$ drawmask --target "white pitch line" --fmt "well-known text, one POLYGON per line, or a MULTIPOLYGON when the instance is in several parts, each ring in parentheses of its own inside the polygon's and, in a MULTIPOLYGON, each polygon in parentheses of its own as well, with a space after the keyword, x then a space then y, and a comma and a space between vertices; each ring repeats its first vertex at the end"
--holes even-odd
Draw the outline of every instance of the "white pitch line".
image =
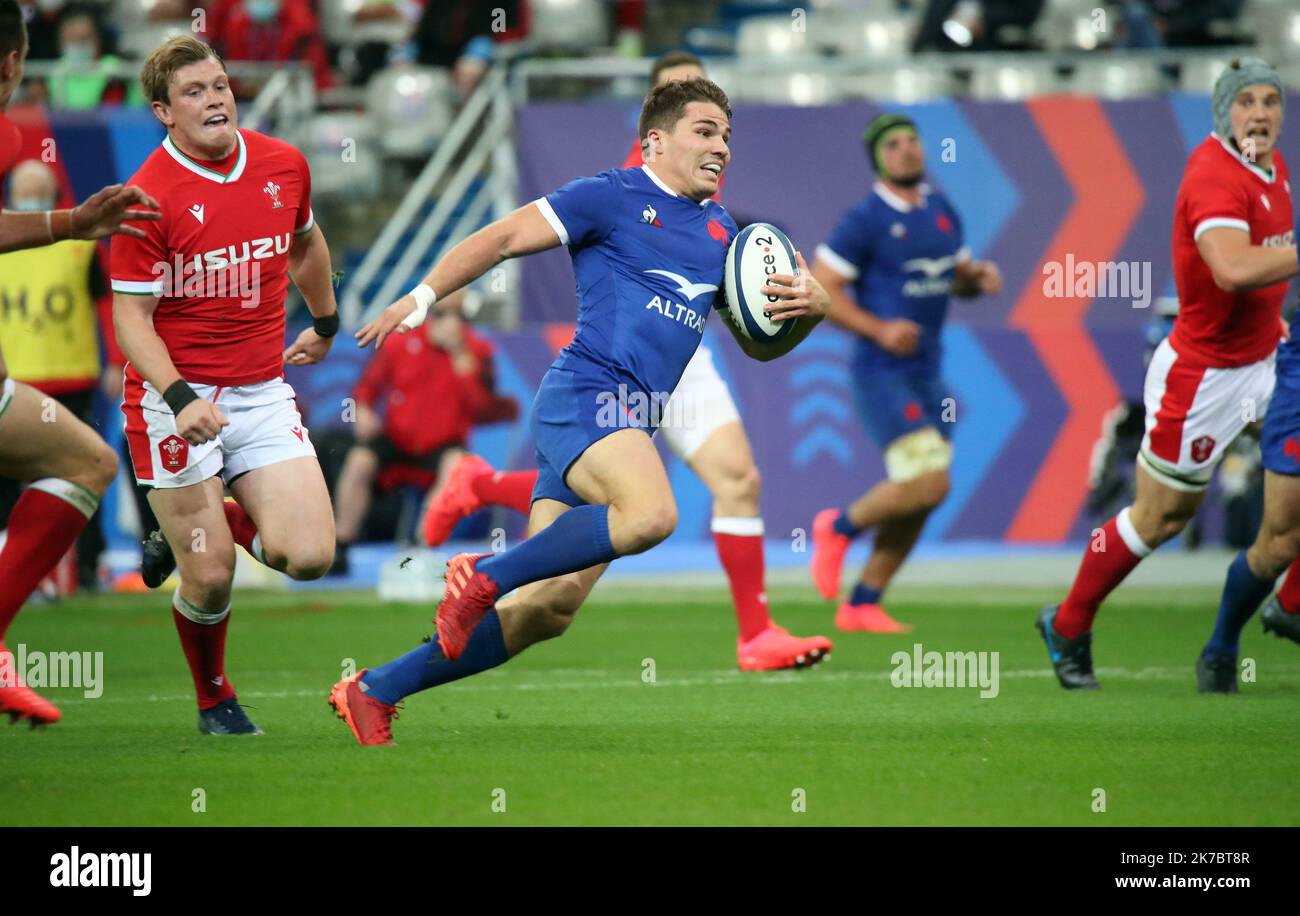
MULTIPOLYGON (((473 692, 651 688, 750 685, 775 686, 832 682, 889 682, 893 672, 837 671, 795 671, 766 674, 748 674, 733 670, 718 670, 702 676, 660 679, 653 683, 642 682, 638 673, 623 678, 598 681, 520 681, 502 678, 498 684, 491 679, 456 682, 456 690, 473 692)), ((1194 673, 1189 666, 1132 669, 1117 667, 1095 669, 1099 679, 1140 680, 1194 680, 1194 673)), ((161 695, 152 694, 142 697, 124 697, 76 698, 58 701, 61 706, 110 703, 144 703, 193 701, 193 694, 161 695)), ((252 691, 239 694, 242 700, 328 697, 328 687, 317 690, 252 691)), ((1055 673, 1047 669, 999 671, 999 678, 1022 679, 1052 679, 1055 673)), ((1300 668, 1273 669, 1271 673, 1287 675, 1300 673, 1300 668)), ((927 688, 932 689, 977 689, 975 684, 965 688, 927 688)), ((572 670, 555 673, 573 674, 572 670)), ((612 672, 602 671, 593 673, 608 674, 612 672)))

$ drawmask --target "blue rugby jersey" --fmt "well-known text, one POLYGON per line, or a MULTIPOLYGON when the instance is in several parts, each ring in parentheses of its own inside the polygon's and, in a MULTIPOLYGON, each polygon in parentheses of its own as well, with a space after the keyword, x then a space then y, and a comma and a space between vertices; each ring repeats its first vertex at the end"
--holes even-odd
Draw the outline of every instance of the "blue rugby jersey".
POLYGON ((723 207, 712 199, 699 202, 674 193, 645 165, 633 168, 608 170, 590 178, 579 178, 535 202, 568 249, 573 262, 579 306, 576 334, 553 365, 580 371, 583 363, 611 371, 619 380, 649 393, 671 393, 699 344, 705 321, 722 285, 726 253, 738 227, 723 207))
POLYGON ((865 338, 857 337, 854 364, 858 369, 893 368, 938 369, 941 354, 940 331, 948 309, 955 267, 971 256, 964 247, 961 218, 946 197, 922 184, 922 200, 918 206, 909 205, 877 180, 870 195, 847 211, 827 241, 817 248, 817 257, 853 283, 858 306, 882 319, 909 318, 922 326, 917 352, 911 357, 897 357, 865 338))

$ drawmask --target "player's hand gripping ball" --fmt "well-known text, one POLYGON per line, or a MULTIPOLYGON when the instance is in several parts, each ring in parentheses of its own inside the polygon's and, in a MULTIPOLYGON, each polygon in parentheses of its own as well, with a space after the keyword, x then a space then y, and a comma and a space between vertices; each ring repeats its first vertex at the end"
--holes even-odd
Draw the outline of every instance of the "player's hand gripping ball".
POLYGON ((728 252, 725 265, 724 284, 728 315, 734 325, 748 338, 760 342, 778 341, 793 331, 798 315, 807 311, 789 307, 798 294, 798 283, 809 275, 800 269, 800 261, 789 239, 776 227, 766 223, 752 223, 735 237, 728 252), (781 292, 774 292, 768 280, 784 280, 793 281, 781 292))

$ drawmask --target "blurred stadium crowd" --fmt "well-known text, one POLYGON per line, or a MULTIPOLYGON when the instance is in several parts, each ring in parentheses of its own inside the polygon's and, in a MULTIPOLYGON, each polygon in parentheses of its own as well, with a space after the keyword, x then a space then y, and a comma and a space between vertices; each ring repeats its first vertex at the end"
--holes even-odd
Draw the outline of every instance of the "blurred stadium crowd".
MULTIPOLYGON (((325 106, 353 99, 344 89, 363 86, 388 67, 412 65, 445 69, 449 95, 464 99, 496 56, 510 54, 638 57, 680 47, 702 56, 863 55, 894 61, 916 52, 1052 51, 1205 47, 1258 44, 1265 48, 1300 44, 1293 3, 1283 0, 809 0, 805 4, 779 0, 702 0, 316 0, 22 0, 31 42, 29 60, 52 62, 49 79, 29 81, 27 96, 59 108, 83 109, 106 105, 143 105, 143 97, 118 64, 140 59, 167 36, 189 30, 217 48, 228 62, 301 63, 308 67, 325 106)), ((241 89, 249 97, 259 86, 247 81, 241 89)))

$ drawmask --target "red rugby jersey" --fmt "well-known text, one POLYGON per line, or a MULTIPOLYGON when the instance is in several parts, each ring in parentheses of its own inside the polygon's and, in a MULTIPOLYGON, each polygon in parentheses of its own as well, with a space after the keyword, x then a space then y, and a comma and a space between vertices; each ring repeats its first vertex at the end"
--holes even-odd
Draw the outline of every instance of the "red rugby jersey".
POLYGON ((368 363, 354 389, 355 400, 384 414, 384 435, 400 450, 410 455, 423 455, 437 448, 465 442, 477 414, 490 403, 493 348, 490 342, 476 334, 466 325, 463 329, 464 342, 477 361, 476 372, 459 376, 449 354, 431 342, 426 327, 404 335, 393 335, 368 363))
POLYGON ((1172 240, 1173 266, 1180 307, 1169 342, 1182 358, 1211 368, 1229 368, 1257 362, 1274 351, 1282 336, 1281 309, 1287 282, 1240 293, 1226 292, 1216 285, 1211 271, 1196 246, 1196 238, 1213 227, 1234 227, 1249 233, 1251 245, 1282 246, 1293 244, 1294 228, 1288 168, 1280 152, 1274 151, 1271 172, 1245 160, 1234 148, 1213 134, 1193 151, 1185 170, 1176 201, 1172 240))
POLYGON ((18 161, 20 154, 22 142, 22 136, 18 127, 0 112, 0 185, 4 182, 8 173, 18 161))
MULTIPOLYGON (((241 128, 231 168, 219 171, 184 154, 168 136, 129 181, 160 201, 162 220, 141 224, 147 238, 118 235, 111 240, 111 286, 115 293, 160 296, 153 324, 184 380, 232 387, 274 379, 282 375, 289 251, 295 236, 312 229, 309 168, 301 153, 286 142, 241 128)), ((139 374, 127 363, 127 379, 139 381, 139 374)))

